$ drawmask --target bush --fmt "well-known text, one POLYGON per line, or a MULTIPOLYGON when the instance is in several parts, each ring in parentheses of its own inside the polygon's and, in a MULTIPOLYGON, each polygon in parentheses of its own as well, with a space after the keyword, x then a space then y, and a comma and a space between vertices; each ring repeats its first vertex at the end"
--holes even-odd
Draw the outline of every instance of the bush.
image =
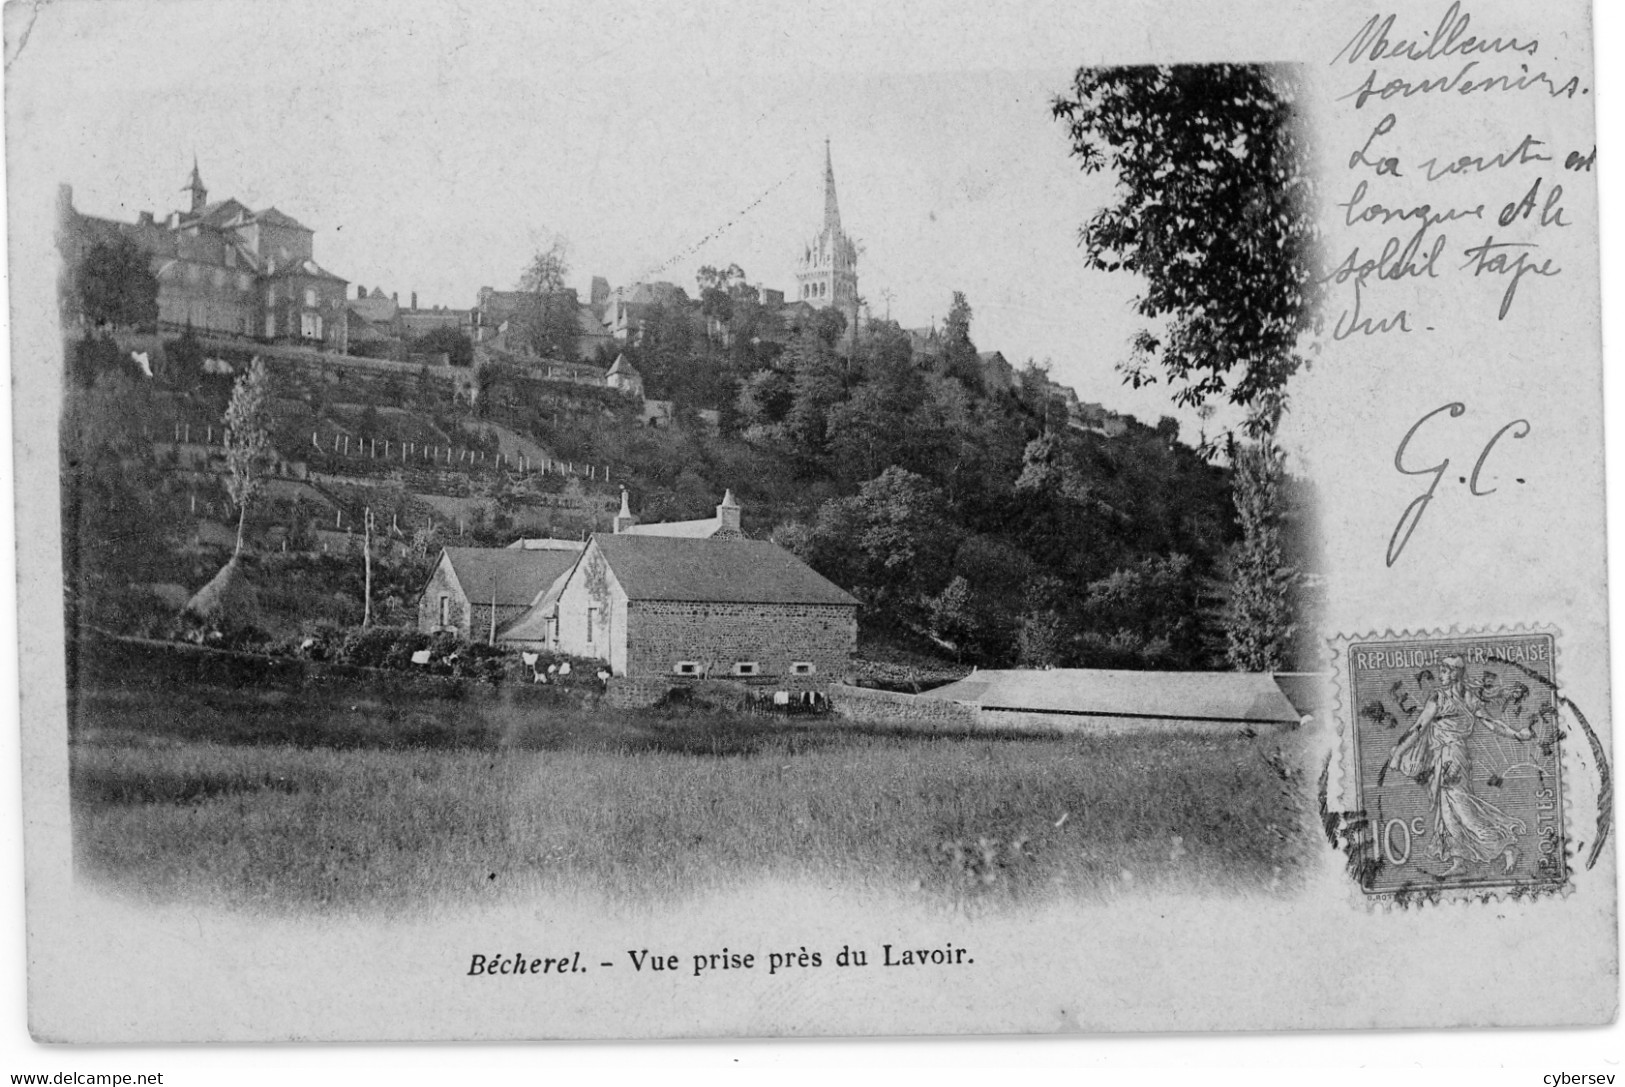
POLYGON ((74 343, 69 354, 69 372, 75 382, 89 388, 101 374, 111 372, 139 376, 139 372, 129 357, 109 335, 104 335, 83 338, 74 343))
POLYGON ((440 354, 444 352, 450 365, 458 367, 470 367, 473 363, 473 345, 466 334, 450 328, 436 328, 417 339, 412 346, 416 353, 440 354))

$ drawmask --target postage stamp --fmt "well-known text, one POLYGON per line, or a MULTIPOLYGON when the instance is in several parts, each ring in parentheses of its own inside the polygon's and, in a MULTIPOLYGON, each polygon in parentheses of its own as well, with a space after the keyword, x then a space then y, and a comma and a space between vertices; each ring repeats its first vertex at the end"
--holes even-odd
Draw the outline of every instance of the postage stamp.
POLYGON ((1550 631, 1521 631, 1502 633, 1380 636, 1346 641, 1341 652, 1346 770, 1364 826, 1350 867, 1364 892, 1374 897, 1456 890, 1532 893, 1561 889, 1568 876, 1565 840, 1555 637, 1550 631))

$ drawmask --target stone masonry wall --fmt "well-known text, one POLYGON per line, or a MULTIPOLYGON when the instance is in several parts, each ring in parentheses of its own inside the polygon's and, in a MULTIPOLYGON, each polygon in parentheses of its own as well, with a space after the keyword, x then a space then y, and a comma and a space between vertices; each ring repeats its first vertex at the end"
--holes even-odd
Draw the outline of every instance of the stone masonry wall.
POLYGON ((856 608, 841 605, 696 603, 636 601, 628 605, 626 675, 633 678, 672 676, 677 662, 694 662, 717 679, 732 675, 736 661, 755 661, 759 676, 810 689, 847 676, 856 642, 856 608), (793 676, 792 662, 811 662, 815 670, 811 676, 793 676))
POLYGON ((950 701, 838 684, 834 684, 827 690, 831 705, 838 717, 855 723, 906 728, 912 730, 967 732, 978 728, 978 711, 973 707, 950 701))
POLYGON ((446 628, 456 629, 463 638, 468 637, 470 619, 466 601, 452 582, 446 563, 442 561, 437 566, 419 601, 418 618, 418 629, 423 632, 431 632, 441 629, 439 609, 439 599, 442 594, 449 596, 446 628))

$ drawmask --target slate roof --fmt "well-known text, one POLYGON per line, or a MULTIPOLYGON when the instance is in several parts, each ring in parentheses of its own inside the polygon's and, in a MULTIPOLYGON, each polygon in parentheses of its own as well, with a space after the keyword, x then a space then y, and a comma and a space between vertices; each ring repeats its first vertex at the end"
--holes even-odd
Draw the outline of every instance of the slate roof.
POLYGON ((1240 723, 1297 724, 1302 717, 1269 673, 1127 671, 1080 669, 1043 670, 984 670, 951 684, 922 693, 921 697, 972 703, 984 710, 1006 710, 1176 720, 1229 721, 1240 723))
MULTIPOLYGON (((508 641, 541 642, 546 640, 548 632, 548 619, 569 577, 570 569, 565 569, 536 600, 533 605, 517 616, 500 626, 497 633, 499 639, 508 641)), ((580 553, 573 552, 572 559, 580 553)))
POLYGON ((552 582, 574 565, 579 553, 572 551, 447 547, 443 552, 445 560, 449 561, 457 582, 471 604, 490 604, 494 588, 497 607, 529 607, 552 582))
POLYGON ((683 288, 666 281, 640 282, 626 289, 621 301, 630 305, 653 305, 679 303, 686 303, 690 300, 683 288))
POLYGON ((292 259, 285 265, 279 264, 273 273, 269 273, 273 277, 299 276, 331 280, 343 283, 349 282, 327 271, 319 266, 313 259, 292 259))
POLYGON ((716 535, 721 529, 721 522, 717 517, 707 519, 672 522, 661 522, 638 525, 634 524, 623 529, 621 534, 691 538, 709 538, 716 535))
POLYGON ((597 534, 592 538, 630 600, 733 603, 793 603, 856 606, 858 601, 784 549, 770 542, 741 539, 696 539, 663 535, 597 534))
POLYGON ((369 297, 352 299, 348 303, 349 308, 360 317, 367 321, 382 323, 394 320, 398 311, 398 305, 388 297, 368 296, 369 297))
POLYGON ((308 227, 273 207, 250 213, 249 219, 284 228, 291 228, 314 233, 308 227))
POLYGON ((1329 702, 1329 675, 1321 673, 1276 673, 1273 678, 1289 701, 1300 714, 1322 716, 1326 713, 1329 702))

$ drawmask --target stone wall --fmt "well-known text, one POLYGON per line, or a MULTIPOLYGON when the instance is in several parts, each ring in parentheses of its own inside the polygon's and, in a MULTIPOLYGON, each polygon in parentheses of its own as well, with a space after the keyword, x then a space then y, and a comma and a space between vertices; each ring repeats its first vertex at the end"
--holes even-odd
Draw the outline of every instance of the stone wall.
POLYGON ((978 711, 973 707, 950 701, 833 683, 828 689, 828 696, 836 716, 854 723, 904 728, 912 730, 967 732, 979 729, 978 711))
POLYGON ((856 643, 856 608, 851 606, 810 604, 756 604, 635 601, 628 604, 626 675, 636 678, 671 677, 678 662, 693 662, 716 679, 734 674, 737 662, 755 662, 757 681, 772 681, 782 688, 815 689, 847 677, 856 643), (802 661, 814 665, 811 674, 794 674, 791 665, 802 661))
POLYGON ((467 600, 452 581, 447 563, 442 556, 420 598, 418 612, 418 629, 423 632, 432 632, 444 629, 455 629, 464 639, 469 636, 470 618, 467 600), (442 594, 448 596, 446 623, 441 624, 439 599, 442 594))

